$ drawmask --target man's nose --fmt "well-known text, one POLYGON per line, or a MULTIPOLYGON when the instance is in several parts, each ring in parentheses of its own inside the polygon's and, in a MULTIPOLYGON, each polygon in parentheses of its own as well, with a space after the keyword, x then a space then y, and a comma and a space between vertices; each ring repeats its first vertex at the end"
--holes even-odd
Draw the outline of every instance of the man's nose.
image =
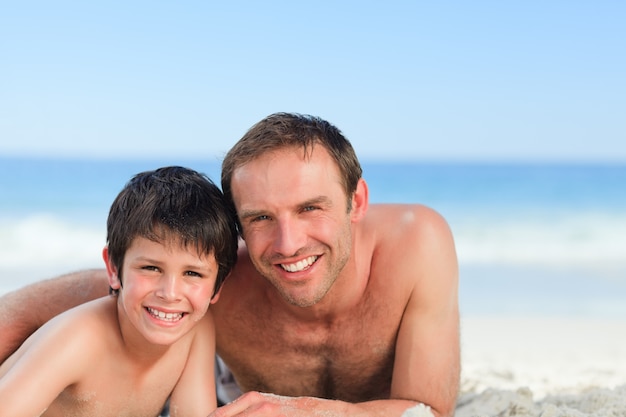
POLYGON ((299 223, 293 219, 283 219, 277 222, 273 245, 276 252, 284 256, 292 256, 298 252, 301 248, 305 246, 306 240, 306 234, 302 224, 299 223))

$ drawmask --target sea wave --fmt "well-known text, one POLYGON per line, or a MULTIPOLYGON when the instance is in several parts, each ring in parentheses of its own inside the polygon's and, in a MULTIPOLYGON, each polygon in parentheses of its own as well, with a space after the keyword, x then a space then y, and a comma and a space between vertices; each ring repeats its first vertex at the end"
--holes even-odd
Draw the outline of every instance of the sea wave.
MULTIPOLYGON (((483 265, 488 264, 554 266, 626 265, 626 246, 623 241, 626 234, 626 215, 608 214, 579 213, 558 218, 535 218, 517 220, 488 218, 459 220, 451 224, 457 248, 460 263, 483 265)), ((104 225, 79 224, 52 214, 37 214, 17 219, 0 219, 0 268, 26 267, 39 264, 51 266, 81 267, 102 265, 101 251, 105 243, 104 225)))
POLYGON ((37 214, 10 223, 6 221, 0 221, 0 226, 3 231, 0 241, 0 265, 7 267, 30 265, 38 263, 49 263, 73 264, 80 266, 98 264, 102 264, 101 251, 105 244, 106 231, 95 227, 76 224, 51 215, 43 214, 37 214))
POLYGON ((541 217, 512 220, 508 219, 485 219, 477 221, 459 221, 453 228, 460 262, 470 264, 495 264, 535 266, 564 267, 568 268, 583 267, 622 268, 626 267, 626 246, 623 241, 626 234, 626 214, 608 213, 576 213, 555 217, 541 217))
MULTIPOLYGON (((553 299, 557 296, 575 300, 576 310, 623 312, 622 302, 617 303, 609 299, 615 288, 623 294, 626 277, 626 247, 623 243, 626 235, 626 215, 602 213, 576 213, 553 218, 538 216, 516 220, 486 216, 479 218, 454 218, 451 223, 463 278, 463 300, 466 311, 481 310, 473 305, 499 311, 514 309, 513 293, 520 298, 520 310, 526 311, 529 301, 525 294, 532 294, 533 309, 541 308, 535 292, 551 297, 546 303, 546 310, 555 309, 553 299), (582 292, 595 294, 596 298, 584 298, 582 292), (506 306, 493 302, 500 299, 506 300, 506 306)), ((33 282, 82 269, 104 267, 100 252, 105 244, 105 226, 100 222, 87 223, 56 215, 41 213, 15 218, 0 218, 0 294, 7 292, 33 282)))

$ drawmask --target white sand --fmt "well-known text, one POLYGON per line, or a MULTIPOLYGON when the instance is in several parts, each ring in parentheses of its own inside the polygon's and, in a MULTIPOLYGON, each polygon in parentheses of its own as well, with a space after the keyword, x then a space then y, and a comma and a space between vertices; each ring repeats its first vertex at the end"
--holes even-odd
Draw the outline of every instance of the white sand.
POLYGON ((458 404, 456 417, 492 416, 505 417, 511 416, 526 417, 626 417, 626 321, 576 318, 466 318, 462 320, 462 363, 461 394, 458 404))

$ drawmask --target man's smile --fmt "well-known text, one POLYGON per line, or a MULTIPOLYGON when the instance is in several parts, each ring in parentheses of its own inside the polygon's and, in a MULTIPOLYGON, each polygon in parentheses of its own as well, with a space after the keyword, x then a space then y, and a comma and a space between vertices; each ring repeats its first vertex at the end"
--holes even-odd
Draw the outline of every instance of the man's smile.
POLYGON ((288 272, 299 272, 309 268, 318 258, 318 256, 310 256, 306 258, 295 263, 287 264, 279 264, 283 269, 288 272))

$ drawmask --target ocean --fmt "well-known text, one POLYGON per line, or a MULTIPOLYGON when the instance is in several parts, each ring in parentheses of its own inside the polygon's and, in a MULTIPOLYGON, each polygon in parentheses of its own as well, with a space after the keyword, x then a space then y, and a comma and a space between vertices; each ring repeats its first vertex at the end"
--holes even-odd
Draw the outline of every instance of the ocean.
MULTIPOLYGON (((468 316, 494 315, 612 317, 626 318, 626 165, 522 163, 514 164, 445 162, 387 162, 363 161, 364 177, 369 185, 371 202, 422 203, 434 208, 448 220, 455 238, 460 268, 460 314, 468 316)), ((173 164, 191 167, 207 174, 219 185, 220 158, 205 160, 112 160, 46 159, 0 157, 0 294, 38 280, 79 269, 103 266, 101 251, 105 241, 105 224, 110 204, 129 178, 137 172, 173 164)))

